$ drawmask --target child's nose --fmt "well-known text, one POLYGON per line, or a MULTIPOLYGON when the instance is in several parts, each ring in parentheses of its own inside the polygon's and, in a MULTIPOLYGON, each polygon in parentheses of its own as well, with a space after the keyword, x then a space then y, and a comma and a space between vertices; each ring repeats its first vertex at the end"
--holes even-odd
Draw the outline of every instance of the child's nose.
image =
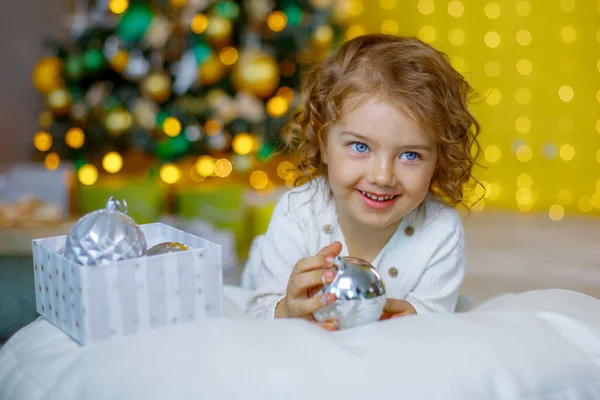
POLYGON ((394 168, 393 162, 383 158, 379 159, 375 158, 373 162, 372 168, 372 182, 379 186, 391 186, 395 185, 395 180, 394 168))

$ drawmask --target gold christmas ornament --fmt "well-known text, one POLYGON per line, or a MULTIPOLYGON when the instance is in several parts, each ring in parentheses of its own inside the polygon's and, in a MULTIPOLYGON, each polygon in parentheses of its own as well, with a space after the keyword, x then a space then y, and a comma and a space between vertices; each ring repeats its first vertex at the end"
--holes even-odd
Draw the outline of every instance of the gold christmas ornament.
POLYGON ((106 116, 104 120, 104 125, 108 133, 113 137, 118 137, 131 128, 133 121, 132 115, 126 110, 118 108, 109 111, 106 116))
POLYGON ((63 64, 59 58, 55 57, 48 57, 41 60, 34 69, 32 76, 33 83, 36 89, 43 94, 47 94, 61 87, 64 83, 61 75, 63 64))
POLYGON ((72 101, 72 97, 70 93, 67 89, 63 88, 58 88, 49 93, 46 100, 49 108, 54 114, 61 115, 67 114, 69 112, 72 101))
POLYGON ((215 16, 211 16, 209 19, 208 25, 204 33, 208 40, 213 46, 220 47, 227 45, 229 43, 233 29, 233 25, 231 20, 215 16))
POLYGON ((262 98, 269 97, 278 86, 280 77, 278 64, 270 55, 262 51, 248 51, 241 54, 240 58, 234 67, 232 73, 232 81, 237 90, 250 93, 262 98))
POLYGON ((170 97, 172 88, 172 84, 171 79, 167 73, 163 72, 152 72, 141 82, 142 88, 142 92, 156 101, 161 103, 165 101, 170 97))
POLYGON ((199 78, 202 83, 206 85, 212 85, 220 81, 224 76, 226 71, 225 66, 217 57, 211 56, 199 67, 199 78))

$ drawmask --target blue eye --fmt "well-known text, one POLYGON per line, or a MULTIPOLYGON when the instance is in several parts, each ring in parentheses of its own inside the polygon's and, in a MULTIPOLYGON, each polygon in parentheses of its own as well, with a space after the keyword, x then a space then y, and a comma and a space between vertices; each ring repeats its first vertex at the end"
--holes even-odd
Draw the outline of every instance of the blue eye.
POLYGON ((405 152, 399 157, 402 159, 409 161, 414 161, 418 159, 420 155, 414 152, 405 152))
POLYGON ((356 152, 360 153, 364 153, 368 151, 369 149, 369 147, 365 144, 361 142, 353 142, 352 144, 351 142, 351 146, 356 152))

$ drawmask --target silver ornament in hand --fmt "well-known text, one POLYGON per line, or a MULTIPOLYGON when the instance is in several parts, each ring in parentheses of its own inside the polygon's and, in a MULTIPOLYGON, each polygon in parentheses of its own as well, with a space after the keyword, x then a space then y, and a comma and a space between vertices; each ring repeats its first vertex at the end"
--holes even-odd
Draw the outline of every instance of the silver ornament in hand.
POLYGON ((144 234, 137 224, 127 213, 127 205, 125 201, 120 202, 110 197, 104 209, 97 210, 82 217, 72 226, 67 236, 64 252, 64 257, 82 265, 89 265, 106 264, 144 256, 147 246, 144 234))
POLYGON ((339 319, 339 328, 344 329, 362 326, 377 321, 381 317, 386 300, 386 294, 385 287, 381 278, 373 266, 366 261, 352 257, 338 257, 334 261, 334 266, 337 270, 337 274, 331 283, 323 287, 316 295, 323 296, 328 293, 335 294, 337 301, 316 311, 312 314, 318 322, 325 322, 333 318, 339 319))

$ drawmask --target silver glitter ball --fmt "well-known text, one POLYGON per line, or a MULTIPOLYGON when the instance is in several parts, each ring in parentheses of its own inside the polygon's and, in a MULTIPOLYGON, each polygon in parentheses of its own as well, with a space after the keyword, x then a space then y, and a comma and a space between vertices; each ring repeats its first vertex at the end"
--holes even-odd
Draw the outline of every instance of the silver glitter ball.
POLYGON ((337 318, 339 322, 339 329, 346 329, 365 325, 377 321, 381 317, 386 300, 386 294, 385 287, 381 278, 373 266, 366 261, 352 257, 336 257, 334 263, 337 273, 334 279, 329 285, 325 285, 316 295, 321 296, 327 293, 333 293, 337 299, 334 303, 321 308, 313 313, 316 320, 320 322, 325 322, 332 318, 337 318))
POLYGON ((143 256, 146 252, 147 246, 144 234, 134 220, 127 215, 127 205, 125 201, 121 203, 112 197, 108 201, 105 209, 101 209, 90 213, 79 219, 71 228, 67 236, 64 252, 64 257, 80 264, 87 265, 107 264, 143 256))

